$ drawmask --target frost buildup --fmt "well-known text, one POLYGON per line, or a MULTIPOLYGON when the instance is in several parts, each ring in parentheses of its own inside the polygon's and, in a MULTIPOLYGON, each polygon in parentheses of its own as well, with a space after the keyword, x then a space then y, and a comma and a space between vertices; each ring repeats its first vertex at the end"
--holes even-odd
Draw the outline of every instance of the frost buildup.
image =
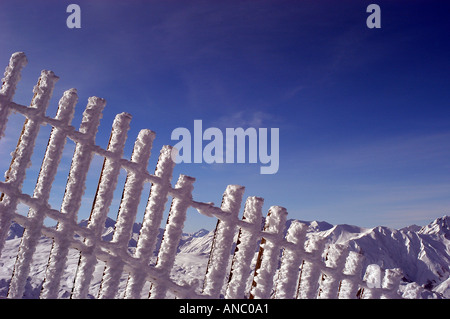
POLYGON ((348 276, 354 280, 350 280, 346 277, 342 280, 341 285, 339 292, 339 298, 346 299, 352 299, 357 297, 359 286, 358 282, 355 282, 354 278, 358 279, 362 277, 363 259, 364 259, 363 255, 353 251, 350 251, 346 260, 345 266, 343 272, 343 276, 348 276))
MULTIPOLYGON (((155 248, 158 234, 166 204, 168 199, 168 195, 171 188, 171 182, 175 163, 172 161, 171 156, 172 147, 166 145, 161 149, 160 154, 155 171, 155 175, 161 179, 159 183, 152 184, 149 197, 145 211, 142 225, 137 243, 135 257, 145 264, 148 264, 155 248)), ((125 294, 125 298, 133 299, 140 298, 143 287, 146 281, 146 274, 141 271, 133 271, 128 278, 125 294)))
POLYGON ((169 282, 170 272, 174 264, 178 245, 181 238, 183 227, 186 217, 186 213, 192 199, 192 194, 194 178, 182 175, 179 178, 175 188, 180 191, 181 198, 174 198, 172 203, 159 252, 155 268, 160 274, 157 281, 152 284, 150 294, 150 298, 155 299, 161 299, 166 296, 167 288, 165 281, 169 282))
MULTIPOLYGON (((93 233, 93 237, 85 239, 85 244, 94 248, 101 240, 102 233, 112 200, 120 172, 121 166, 119 161, 123 155, 123 151, 127 137, 127 133, 130 127, 131 115, 127 113, 122 113, 117 115, 114 121, 107 150, 114 156, 105 158, 102 169, 97 190, 95 196, 87 227, 93 233)), ((73 289, 72 298, 78 298, 82 299, 87 298, 90 283, 97 263, 97 259, 95 255, 89 251, 83 251, 80 256, 79 265, 76 273, 75 284, 73 289)))
POLYGON ((243 220, 251 225, 250 229, 241 228, 239 234, 233 259, 229 280, 227 287, 226 296, 227 299, 240 299, 244 298, 247 281, 251 272, 251 264, 257 247, 257 243, 259 239, 259 233, 261 226, 263 198, 257 197, 249 197, 246 202, 244 211, 243 220))
POLYGON ((135 220, 142 191, 147 173, 147 167, 155 134, 153 131, 144 129, 140 131, 135 143, 131 161, 138 166, 128 173, 123 192, 112 242, 118 247, 112 252, 113 255, 105 268, 98 298, 109 299, 115 298, 124 266, 123 258, 128 254, 128 244, 131 238, 133 225, 135 220))
POLYGON ((321 299, 335 299, 338 297, 340 282, 341 284, 341 273, 345 266, 346 254, 343 246, 336 244, 330 244, 324 253, 324 257, 326 268, 324 272, 322 273, 319 287, 318 298, 321 299))
POLYGON ((315 264, 321 264, 322 262, 321 253, 324 248, 326 243, 323 238, 318 236, 314 236, 306 242, 305 251, 309 253, 312 258, 310 258, 302 263, 301 271, 297 293, 297 299, 315 299, 318 293, 319 279, 321 275, 320 267, 315 266, 315 264))
MULTIPOLYGON (((26 174, 26 170, 31 163, 31 158, 40 127, 40 121, 31 120, 27 118, 24 123, 20 137, 16 148, 12 155, 12 160, 9 168, 5 175, 5 179, 9 187, 14 191, 20 192, 26 174)), ((34 95, 29 110, 33 112, 35 117, 39 118, 44 116, 50 100, 55 84, 58 78, 52 71, 42 71, 37 85, 33 88, 34 95)), ((2 251, 6 236, 18 203, 17 196, 11 197, 3 193, 0 197, 0 202, 2 214, 0 214, 0 252, 2 251)), ((13 92, 12 88, 6 88, 5 91, 12 96, 13 92)), ((14 73, 15 69, 10 71, 14 73)))
MULTIPOLYGON (((28 214, 30 221, 29 226, 25 229, 19 249, 18 256, 16 261, 8 295, 11 298, 21 298, 24 292, 27 278, 29 274, 31 261, 40 237, 41 237, 41 231, 45 217, 45 211, 32 208, 30 208, 28 214)), ((66 143, 66 136, 64 130, 59 128, 53 128, 50 137, 38 177, 37 183, 34 192, 33 197, 40 200, 44 203, 48 203, 49 197, 53 182, 57 172, 57 168, 61 160, 64 147, 66 143)), ((74 110, 78 97, 75 89, 70 89, 64 93, 59 102, 59 106, 56 119, 66 126, 70 125, 74 115, 74 110)))
POLYGON ((54 240, 47 267, 46 274, 41 293, 41 298, 47 298, 52 299, 57 298, 61 279, 66 263, 71 241, 73 240, 74 231, 72 225, 76 224, 78 211, 81 205, 81 200, 84 193, 86 177, 93 155, 92 149, 95 143, 95 139, 103 109, 106 103, 106 101, 97 97, 91 97, 83 114, 83 118, 79 130, 84 136, 83 142, 79 142, 76 146, 61 208, 61 213, 65 214, 65 218, 58 223, 57 228, 57 236, 54 240))
POLYGON ((282 261, 278 275, 276 291, 274 298, 283 299, 292 299, 295 297, 299 274, 299 268, 302 261, 302 255, 305 251, 303 246, 306 235, 307 226, 297 221, 293 221, 290 226, 286 238, 287 242, 291 243, 293 247, 287 247, 283 249, 282 261))
POLYGON ((250 296, 251 299, 266 299, 270 298, 275 273, 278 266, 280 251, 280 243, 283 239, 283 234, 286 223, 287 213, 285 208, 278 206, 272 206, 269 210, 265 223, 264 232, 275 235, 266 238, 262 238, 253 281, 250 296))
POLYGON ((213 239, 210 256, 207 267, 203 288, 203 293, 210 296, 212 298, 219 298, 224 281, 228 266, 237 223, 243 195, 245 188, 237 185, 228 185, 222 200, 221 210, 226 213, 228 218, 225 220, 219 220, 216 226, 215 235, 213 239))
POLYGON ((17 52, 12 55, 10 59, 9 65, 5 69, 4 77, 2 80, 2 85, 0 91, 0 138, 3 138, 10 111, 9 104, 11 103, 15 93, 16 87, 21 77, 21 70, 26 66, 27 62, 27 58, 23 52, 17 52))

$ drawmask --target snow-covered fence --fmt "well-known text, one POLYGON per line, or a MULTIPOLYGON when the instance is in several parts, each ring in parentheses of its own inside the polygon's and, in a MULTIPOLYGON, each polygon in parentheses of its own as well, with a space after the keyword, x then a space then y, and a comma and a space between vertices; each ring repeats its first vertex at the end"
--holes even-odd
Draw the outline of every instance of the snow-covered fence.
POLYGON ((9 228, 13 221, 25 228, 8 291, 8 298, 22 298, 38 240, 43 235, 53 240, 40 298, 57 298, 64 270, 67 264, 69 249, 76 249, 81 252, 70 298, 87 298, 96 265, 100 261, 106 263, 97 298, 115 298, 118 294, 119 284, 122 274, 128 274, 124 298, 140 298, 146 283, 150 283, 149 298, 165 298, 168 291, 180 298, 292 298, 397 298, 401 274, 394 269, 367 272, 360 254, 348 251, 337 245, 330 245, 319 237, 306 240, 306 225, 296 221, 292 221, 286 233, 287 210, 279 206, 272 206, 264 220, 262 212, 263 198, 251 197, 246 199, 242 219, 239 218, 245 188, 229 184, 224 193, 221 207, 193 200, 192 195, 194 178, 180 174, 176 185, 171 187, 174 164, 171 158, 172 146, 163 146, 153 175, 147 169, 155 133, 149 130, 141 130, 135 142, 131 160, 123 159, 124 148, 131 119, 128 113, 118 114, 114 121, 107 150, 94 144, 105 100, 91 96, 84 112, 80 127, 77 131, 71 124, 78 97, 75 89, 67 90, 60 99, 56 118, 47 117, 46 112, 57 78, 52 71, 42 71, 30 107, 14 103, 13 98, 21 71, 28 61, 23 53, 14 53, 6 70, 0 93, 0 138, 3 137, 10 112, 16 112, 25 116, 25 122, 4 182, 0 182, 0 254, 3 249, 9 228), (181 284, 170 278, 188 207, 193 207, 201 214, 218 219, 203 283, 181 284), (53 127, 33 195, 21 192, 40 127, 47 124, 53 127), (85 228, 76 223, 86 184, 88 169, 95 154, 104 158, 102 170, 88 224, 85 228), (60 211, 52 208, 48 204, 52 187, 67 139, 74 140, 76 146, 60 211), (121 169, 126 169, 127 175, 112 241, 102 240, 102 233, 121 169), (135 253, 129 253, 128 246, 145 183, 151 183, 151 188, 135 253), (171 196, 172 201, 166 226, 155 264, 149 263, 156 246, 158 232, 166 205, 171 196), (16 212, 19 202, 30 207, 27 217, 16 212), (44 221, 47 217, 57 222, 56 228, 46 226, 44 221))

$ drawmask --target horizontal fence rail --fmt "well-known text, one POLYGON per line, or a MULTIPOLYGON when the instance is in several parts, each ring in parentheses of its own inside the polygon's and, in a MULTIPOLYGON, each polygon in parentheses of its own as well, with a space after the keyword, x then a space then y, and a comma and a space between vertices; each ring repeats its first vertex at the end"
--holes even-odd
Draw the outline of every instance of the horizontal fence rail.
POLYGON ((176 185, 172 186, 174 163, 171 158, 172 146, 165 146, 161 149, 154 174, 147 171, 155 133, 146 129, 139 131, 130 160, 122 158, 132 115, 125 113, 118 114, 113 123, 108 146, 104 149, 96 144, 95 139, 106 101, 97 97, 90 97, 78 130, 71 125, 78 97, 75 89, 67 90, 60 99, 56 116, 52 118, 45 114, 58 78, 52 71, 42 71, 29 107, 12 102, 22 69, 28 62, 24 53, 14 53, 6 69, 0 93, 0 138, 4 136, 9 115, 13 112, 21 114, 26 118, 4 182, 0 182, 0 254, 4 247, 9 227, 13 221, 23 226, 25 230, 19 248, 8 292, 8 298, 22 298, 34 255, 41 235, 53 239, 40 298, 58 298, 63 272, 67 265, 69 249, 79 250, 78 266, 74 278, 70 298, 87 298, 95 268, 100 261, 105 265, 97 298, 117 298, 120 278, 125 273, 128 277, 123 298, 140 298, 146 283, 150 284, 148 298, 165 298, 169 292, 179 298, 263 298, 400 298, 399 287, 402 274, 396 269, 380 270, 381 285, 377 286, 367 274, 362 255, 328 243, 318 237, 306 238, 306 225, 294 220, 286 230, 287 210, 279 206, 272 206, 264 218, 262 211, 264 200, 259 197, 248 197, 243 205, 245 187, 230 184, 224 192, 221 206, 195 201, 192 196, 195 178, 180 174, 176 185), (179 284, 170 277, 187 212, 191 206, 201 214, 218 220, 203 283, 179 284), (49 124, 52 129, 33 194, 22 193, 22 188, 40 127, 49 124), (67 139, 72 140, 76 145, 61 207, 56 210, 48 205, 51 190, 67 139), (87 226, 77 225, 78 213, 85 190, 88 171, 94 155, 104 157, 103 164, 87 226), (122 168, 127 172, 112 241, 102 240, 102 233, 122 168), (151 186, 136 248, 131 254, 128 248, 143 189, 148 182, 151 186), (155 265, 150 266, 164 212, 170 198, 172 198, 169 214, 155 265), (20 202, 30 208, 27 217, 16 212, 20 202), (44 221, 48 217, 57 223, 56 228, 46 226, 44 221), (243 216, 239 217, 242 206, 243 216))

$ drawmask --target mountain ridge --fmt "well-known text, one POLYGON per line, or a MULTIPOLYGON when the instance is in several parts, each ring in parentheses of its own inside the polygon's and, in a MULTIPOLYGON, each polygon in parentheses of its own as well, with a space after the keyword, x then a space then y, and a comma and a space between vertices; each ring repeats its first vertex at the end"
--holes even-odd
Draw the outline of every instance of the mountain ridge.
MULTIPOLYGON (((395 229, 384 226, 368 228, 345 224, 333 225, 323 221, 300 221, 307 226, 307 239, 317 236, 322 237, 329 244, 341 244, 349 251, 354 251, 364 255, 364 267, 375 264, 384 269, 399 268, 403 273, 402 283, 411 287, 420 287, 426 290, 420 294, 421 298, 435 297, 450 298, 450 217, 446 215, 436 219, 423 227, 413 225, 399 229, 395 229)), ((193 233, 183 233, 178 248, 178 252, 185 255, 200 256, 204 259, 210 253, 214 232, 203 229, 193 233)), ((103 240, 107 241, 112 240, 114 231, 115 221, 110 218, 105 221, 105 226, 102 236, 103 240)), ((10 228, 7 241, 14 241, 22 236, 23 228, 14 222, 10 228)), ((133 232, 129 245, 130 252, 135 248, 139 235, 141 223, 134 223, 133 232)), ((157 243, 154 251, 156 256, 160 246, 164 230, 160 228, 157 237, 157 243)), ((285 223, 287 229, 293 220, 289 220, 285 223)), ((79 223, 85 227, 88 221, 84 220, 79 223)))

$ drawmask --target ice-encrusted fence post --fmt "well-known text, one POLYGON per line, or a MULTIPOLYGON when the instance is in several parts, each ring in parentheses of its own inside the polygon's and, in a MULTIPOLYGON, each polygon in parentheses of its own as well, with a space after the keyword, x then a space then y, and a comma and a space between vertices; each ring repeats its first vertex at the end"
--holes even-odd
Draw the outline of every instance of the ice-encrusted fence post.
POLYGON ((105 268, 101 285, 98 296, 103 299, 110 299, 114 298, 117 292, 124 265, 124 260, 130 256, 128 252, 128 244, 131 238, 133 225, 135 221, 136 216, 147 173, 147 167, 150 156, 155 133, 150 130, 145 129, 140 131, 135 143, 132 156, 130 160, 138 166, 129 172, 126 179, 112 241, 117 247, 111 252, 112 256, 105 268))
POLYGON ((284 207, 276 206, 272 206, 269 210, 265 223, 264 232, 271 236, 262 237, 258 258, 256 263, 254 277, 250 294, 250 299, 269 299, 271 294, 273 285, 273 278, 277 269, 280 255, 280 243, 283 239, 283 234, 286 224, 287 212, 284 207))
POLYGON ((153 282, 150 291, 149 297, 153 299, 161 299, 166 296, 167 288, 165 281, 169 280, 170 273, 175 261, 178 245, 181 238, 187 210, 189 207, 192 200, 192 192, 195 179, 189 176, 181 175, 179 178, 175 188, 180 196, 173 199, 162 240, 157 259, 155 268, 159 273, 158 282, 153 282))
POLYGON ((57 223, 57 235, 54 239, 50 254, 45 277, 40 297, 43 298, 53 299, 57 298, 61 279, 67 260, 70 245, 74 235, 73 227, 77 222, 77 217, 85 187, 85 183, 88 171, 93 155, 92 148, 95 142, 95 138, 106 101, 97 97, 90 97, 86 108, 83 114, 82 122, 78 131, 84 135, 83 141, 76 144, 65 192, 61 208, 61 212, 65 217, 57 223))
POLYGON ((403 274, 400 269, 396 268, 393 269, 387 269, 385 270, 385 274, 382 283, 382 288, 390 292, 384 293, 383 293, 381 297, 383 298, 387 298, 392 299, 400 298, 398 291, 401 279, 403 274))
POLYGON ((340 290, 339 288, 338 298, 343 299, 353 299, 357 297, 357 293, 359 288, 358 284, 362 275, 363 259, 363 255, 353 251, 350 251, 346 259, 345 265, 344 267, 343 274, 354 278, 354 280, 350 280, 349 278, 345 278, 342 280, 340 290))
POLYGON ((315 299, 317 295, 319 283, 319 278, 321 274, 321 267, 315 267, 316 263, 321 263, 322 261, 321 255, 326 243, 324 238, 317 236, 308 240, 305 245, 305 249, 309 256, 303 261, 301 269, 301 274, 298 285, 296 299, 315 299))
POLYGON ((245 188, 243 186, 233 185, 228 185, 222 199, 221 210, 227 214, 227 219, 223 220, 219 219, 217 223, 215 231, 203 286, 203 294, 210 296, 212 298, 219 298, 226 274, 227 269, 231 255, 231 251, 235 233, 239 213, 245 188))
MULTIPOLYGON (((32 120, 27 118, 24 123, 22 131, 9 168, 5 175, 5 179, 10 188, 16 192, 20 192, 25 178, 27 168, 31 162, 31 158, 40 128, 41 122, 38 120, 32 120)), ((49 104, 53 91, 56 82, 59 78, 51 71, 43 70, 37 84, 33 89, 34 95, 29 110, 33 111, 36 119, 45 115, 46 110, 49 104)), ((4 243, 14 214, 18 203, 17 197, 4 194, 0 194, 0 254, 3 249, 4 243)))
MULTIPOLYGON (((120 161, 123 155, 125 143, 127 138, 127 133, 130 127, 131 115, 127 113, 121 113, 116 116, 112 126, 112 129, 107 149, 112 156, 105 157, 102 168, 96 192, 87 227, 93 234, 93 238, 85 238, 85 244, 93 249, 101 239, 106 220, 116 187, 121 168, 120 161)), ((75 299, 83 299, 87 297, 89 287, 97 261, 95 254, 91 251, 82 251, 79 259, 79 263, 74 280, 74 285, 71 297, 75 299)))
POLYGON ((302 261, 302 256, 304 253, 304 243, 306 236, 306 225, 296 220, 291 223, 285 240, 293 245, 284 248, 280 268, 278 274, 277 284, 274 298, 279 299, 292 299, 295 297, 299 274, 299 268, 302 261))
POLYGON ((2 85, 0 91, 0 138, 3 137, 10 112, 9 104, 11 103, 15 93, 17 85, 21 77, 21 71, 27 63, 27 58, 23 52, 16 52, 11 56, 9 64, 5 70, 4 77, 2 80, 2 85))
MULTIPOLYGON (((166 204, 168 199, 169 190, 171 189, 171 181, 175 164, 171 157, 172 147, 165 144, 161 150, 155 171, 155 176, 159 177, 161 181, 152 184, 139 236, 135 253, 135 257, 139 259, 144 264, 148 264, 155 248, 158 234, 166 204)), ((140 298, 143 287, 145 283, 145 272, 132 272, 128 279, 125 294, 125 298, 133 299, 140 298)))
POLYGON ((369 264, 366 268, 363 280, 366 283, 366 287, 362 291, 361 298, 366 299, 379 299, 381 295, 381 283, 384 272, 379 265, 375 264, 369 264))
POLYGON ((322 274, 320 283, 319 284, 318 299, 337 299, 339 292, 339 288, 341 281, 340 277, 345 265, 346 258, 346 254, 342 245, 336 244, 331 244, 325 251, 325 263, 326 267, 322 274))
MULTIPOLYGON (((21 242, 16 260, 8 294, 9 298, 21 298, 24 292, 27 278, 30 270, 30 265, 39 239, 41 235, 41 231, 45 217, 45 211, 30 208, 28 213, 29 225, 25 229, 21 242)), ((61 160, 63 151, 67 138, 64 130, 56 127, 52 130, 38 177, 33 197, 47 204, 49 199, 52 184, 56 175, 58 166, 61 160)), ((60 100, 57 114, 55 118, 60 121, 62 125, 69 126, 73 118, 75 105, 78 99, 75 88, 65 92, 63 96, 60 100)))
POLYGON ((232 262, 225 298, 230 299, 241 299, 245 297, 245 293, 246 285, 251 273, 251 263, 256 251, 258 240, 260 239, 259 232, 261 230, 262 212, 262 207, 264 202, 263 198, 251 196, 246 201, 242 220, 252 225, 250 229, 240 229, 232 262))
POLYGON ((366 299, 394 298, 399 298, 401 297, 398 291, 402 274, 401 270, 397 268, 393 269, 383 269, 378 265, 372 264, 367 266, 365 274, 363 279, 366 283, 366 287, 361 290, 360 297, 366 299))

